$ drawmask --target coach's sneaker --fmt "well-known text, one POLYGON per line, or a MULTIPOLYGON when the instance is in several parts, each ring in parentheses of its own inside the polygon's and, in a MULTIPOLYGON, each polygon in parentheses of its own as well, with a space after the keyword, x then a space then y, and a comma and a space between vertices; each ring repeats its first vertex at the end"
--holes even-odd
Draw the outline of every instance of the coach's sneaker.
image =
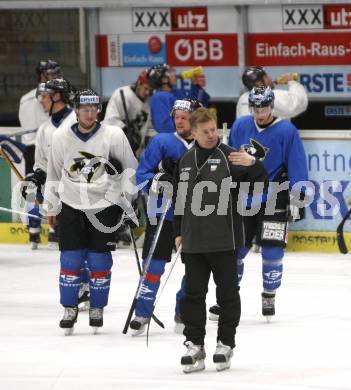
POLYGON ((206 358, 206 354, 203 346, 199 345, 194 345, 191 341, 187 341, 183 344, 187 347, 187 352, 182 356, 181 360, 181 364, 183 367, 183 373, 189 373, 197 371, 205 370, 205 366, 204 359, 206 358))
POLYGON ((220 341, 218 341, 217 346, 215 352, 213 356, 213 361, 216 365, 216 370, 218 371, 222 371, 230 368, 231 360, 231 359, 233 355, 233 348, 227 345, 225 345, 220 341))
POLYGON ((146 327, 150 320, 151 319, 143 317, 137 316, 130 322, 130 327, 132 330, 132 336, 137 336, 141 334, 145 331, 146 327))
POLYGON ((217 303, 216 305, 211 306, 209 310, 209 320, 214 321, 218 321, 219 316, 221 308, 220 307, 217 303))
POLYGON ((271 293, 263 292, 262 295, 262 315, 265 316, 268 322, 270 321, 271 317, 275 315, 275 293, 271 293))

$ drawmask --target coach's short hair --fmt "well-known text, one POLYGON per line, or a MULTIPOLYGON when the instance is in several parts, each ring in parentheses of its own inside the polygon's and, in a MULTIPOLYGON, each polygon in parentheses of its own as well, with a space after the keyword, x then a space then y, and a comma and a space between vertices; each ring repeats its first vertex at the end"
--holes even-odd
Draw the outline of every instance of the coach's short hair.
POLYGON ((200 108, 199 108, 191 114, 190 119, 191 130, 192 129, 196 129, 197 125, 200 123, 206 123, 213 120, 216 124, 216 117, 209 109, 202 107, 200 108))

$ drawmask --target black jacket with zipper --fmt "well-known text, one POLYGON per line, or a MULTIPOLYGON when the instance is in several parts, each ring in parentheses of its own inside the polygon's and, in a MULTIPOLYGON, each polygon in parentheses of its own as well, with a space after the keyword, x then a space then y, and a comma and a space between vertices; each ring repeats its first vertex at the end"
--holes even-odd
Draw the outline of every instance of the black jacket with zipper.
POLYGON ((183 155, 180 161, 175 175, 174 196, 175 211, 173 223, 175 236, 182 236, 182 252, 187 253, 200 253, 219 252, 237 249, 245 244, 243 218, 238 212, 238 189, 241 182, 265 182, 267 178, 267 173, 261 162, 257 160, 250 167, 234 165, 228 160, 229 154, 236 150, 220 142, 214 149, 203 149, 196 143, 194 147, 183 155), (236 187, 230 183, 237 183, 236 187))

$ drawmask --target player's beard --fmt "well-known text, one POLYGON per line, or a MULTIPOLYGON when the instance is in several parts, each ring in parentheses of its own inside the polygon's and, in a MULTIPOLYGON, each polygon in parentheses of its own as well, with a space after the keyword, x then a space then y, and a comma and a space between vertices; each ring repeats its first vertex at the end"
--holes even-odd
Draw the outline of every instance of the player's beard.
POLYGON ((79 127, 86 131, 92 130, 95 126, 96 124, 96 120, 88 122, 84 122, 80 121, 79 123, 79 127))

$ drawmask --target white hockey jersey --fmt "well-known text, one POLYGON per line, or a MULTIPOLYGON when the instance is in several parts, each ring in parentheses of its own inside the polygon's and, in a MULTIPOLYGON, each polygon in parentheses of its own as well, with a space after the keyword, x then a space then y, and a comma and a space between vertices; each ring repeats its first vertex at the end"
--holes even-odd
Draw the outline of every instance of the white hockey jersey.
POLYGON ((99 123, 97 127, 86 139, 68 126, 59 128, 53 135, 49 158, 45 191, 44 197, 45 201, 44 209, 50 214, 59 213, 60 201, 74 208, 83 210, 102 209, 118 203, 124 210, 125 199, 132 200, 137 196, 137 190, 135 184, 135 171, 137 167, 137 161, 131 149, 128 141, 124 133, 120 128, 99 123), (111 158, 117 159, 121 162, 124 172, 119 175, 111 175, 106 172, 105 162, 111 158))
POLYGON ((71 127, 77 120, 76 113, 72 110, 62 121, 58 127, 55 126, 51 119, 45 121, 39 128, 35 142, 35 161, 33 169, 35 170, 39 168, 46 172, 47 172, 47 167, 49 154, 52 141, 53 134, 61 127, 66 126, 71 127))
POLYGON ((150 111, 148 101, 144 102, 138 97, 130 86, 125 86, 115 90, 112 95, 108 103, 103 123, 117 126, 121 128, 125 127, 127 123, 125 111, 123 105, 121 94, 121 90, 123 90, 129 121, 131 126, 140 133, 142 141, 143 141, 148 130, 152 127, 150 117, 150 111))
MULTIPOLYGON (((274 115, 283 119, 289 119, 295 117, 303 112, 307 109, 308 99, 306 91, 302 84, 296 81, 292 80, 288 82, 288 90, 280 89, 274 89, 273 91, 275 96, 274 105, 274 115)), ((250 112, 248 103, 249 91, 247 91, 240 96, 237 103, 236 110, 236 118, 246 115, 250 115, 250 112)))
MULTIPOLYGON (((23 131, 32 130, 37 130, 49 117, 48 113, 44 112, 43 108, 36 97, 36 93, 37 89, 35 88, 23 96, 20 100, 19 112, 18 114, 21 127, 23 131)), ((35 143, 36 136, 36 132, 31 133, 22 135, 22 142, 27 145, 35 143)))

